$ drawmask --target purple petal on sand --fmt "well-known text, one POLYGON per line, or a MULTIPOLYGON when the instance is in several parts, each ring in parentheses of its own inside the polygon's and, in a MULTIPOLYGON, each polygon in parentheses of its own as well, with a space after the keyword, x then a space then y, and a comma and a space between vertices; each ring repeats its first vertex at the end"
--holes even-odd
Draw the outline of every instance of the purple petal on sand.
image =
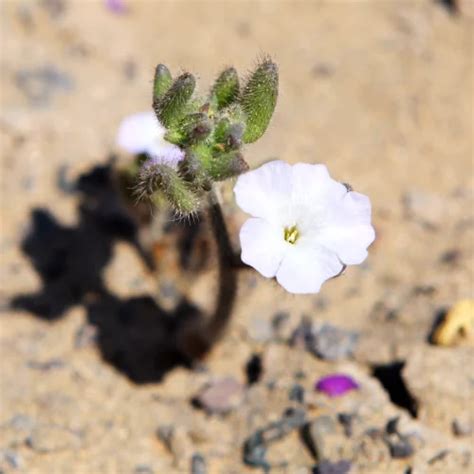
POLYGON ((335 397, 340 396, 351 390, 358 389, 359 385, 350 377, 346 375, 342 374, 330 374, 320 379, 317 383, 315 389, 322 392, 331 397, 335 397))
POLYGON ((105 4, 108 9, 114 13, 118 14, 122 14, 127 12, 127 7, 124 0, 105 0, 105 4))

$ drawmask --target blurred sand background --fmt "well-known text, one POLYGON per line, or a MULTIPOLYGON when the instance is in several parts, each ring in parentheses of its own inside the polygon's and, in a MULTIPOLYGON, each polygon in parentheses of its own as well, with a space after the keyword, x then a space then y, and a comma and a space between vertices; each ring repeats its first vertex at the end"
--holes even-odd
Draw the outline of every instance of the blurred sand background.
MULTIPOLYGON (((340 457, 351 459, 353 472, 376 473, 473 472, 472 436, 454 436, 451 424, 457 417, 472 425, 474 384, 474 356, 472 338, 446 349, 426 342, 438 312, 472 295, 473 233, 473 7, 465 0, 457 14, 431 0, 404 1, 198 2, 129 1, 127 13, 114 13, 101 1, 1 1, 0 5, 1 55, 0 110, 1 164, 1 200, 0 471, 32 473, 190 473, 190 456, 198 451, 205 457, 209 474, 251 472, 242 462, 242 443, 256 429, 279 417, 288 403, 287 394, 296 378, 309 393, 319 375, 343 369, 361 381, 363 390, 336 401, 317 399, 308 409, 312 416, 359 410, 362 431, 401 413, 408 430, 417 430, 425 440, 408 459, 394 459, 381 444, 366 456, 339 452, 340 457), (159 61, 176 73, 186 69, 198 75, 200 91, 206 91, 216 74, 228 64, 245 74, 261 53, 270 53, 280 68, 280 98, 270 128, 258 143, 247 147, 245 156, 252 167, 272 158, 328 164, 332 176, 371 197, 377 238, 364 264, 325 284, 317 296, 295 297, 251 271, 242 271, 238 305, 228 332, 197 373, 180 367, 168 373, 162 383, 136 384, 104 359, 96 343, 77 344, 78 330, 89 326, 84 305, 76 304, 53 321, 9 308, 12 297, 41 290, 41 280, 19 246, 31 226, 31 210, 45 207, 61 225, 75 227, 78 221, 78 197, 58 188, 58 169, 71 181, 94 166, 106 163, 113 150, 117 126, 125 115, 149 109, 153 70, 159 61), (353 358, 334 363, 282 342, 272 333, 271 320, 278 312, 288 314, 281 338, 286 341, 303 316, 360 333, 353 358), (209 380, 228 375, 245 384, 245 365, 254 352, 262 356, 264 379, 246 389, 240 406, 224 417, 204 414, 189 402, 209 380), (402 374, 412 396, 418 401, 417 421, 393 403, 371 372, 374 366, 405 363, 402 374), (156 430, 165 425, 176 427, 175 443, 161 443, 156 430), (430 463, 444 448, 448 453, 430 463)), ((108 290, 121 300, 140 295, 156 296, 157 285, 130 244, 120 241, 112 245, 113 254, 103 273, 108 290)), ((274 472, 309 473, 315 461, 295 433, 268 449, 271 462, 288 464, 274 472)), ((214 283, 212 269, 187 282, 188 296, 203 308, 212 303, 214 283)), ((234 209, 230 184, 221 192, 234 237, 244 217, 234 209)), ((173 278, 172 270, 157 277, 162 284, 173 278)))

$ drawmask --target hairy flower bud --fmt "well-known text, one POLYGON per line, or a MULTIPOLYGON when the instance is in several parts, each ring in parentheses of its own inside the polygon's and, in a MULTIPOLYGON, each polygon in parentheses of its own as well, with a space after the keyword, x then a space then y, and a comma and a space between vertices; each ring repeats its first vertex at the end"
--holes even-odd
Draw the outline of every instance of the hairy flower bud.
POLYGON ((239 79, 235 68, 231 67, 224 70, 218 77, 215 82, 211 91, 211 102, 213 102, 218 110, 219 110, 227 106, 237 99, 239 92, 239 79))
POLYGON ((227 153, 219 154, 213 157, 209 161, 205 163, 204 167, 207 173, 216 181, 221 181, 241 174, 249 169, 248 165, 245 161, 241 153, 237 150, 232 150, 227 153))
POLYGON ((192 190, 189 184, 180 175, 176 170, 164 164, 154 163, 148 165, 144 165, 140 171, 136 190, 136 194, 140 200, 145 197, 154 200, 156 193, 162 192, 179 217, 185 217, 193 214, 199 209, 199 198, 192 190))
POLYGON ((168 68, 163 64, 159 64, 155 70, 154 82, 153 91, 153 105, 161 98, 170 87, 172 83, 172 77, 170 72, 168 68))
POLYGON ((246 116, 246 129, 243 138, 244 143, 252 143, 262 136, 267 128, 273 114, 276 104, 278 93, 278 69, 276 64, 268 58, 260 63, 256 69, 250 76, 239 99, 246 116))
POLYGON ((154 103, 154 109, 158 119, 166 128, 169 128, 182 118, 186 111, 186 107, 194 91, 195 85, 195 80, 193 75, 189 73, 184 73, 177 78, 161 98, 154 103))

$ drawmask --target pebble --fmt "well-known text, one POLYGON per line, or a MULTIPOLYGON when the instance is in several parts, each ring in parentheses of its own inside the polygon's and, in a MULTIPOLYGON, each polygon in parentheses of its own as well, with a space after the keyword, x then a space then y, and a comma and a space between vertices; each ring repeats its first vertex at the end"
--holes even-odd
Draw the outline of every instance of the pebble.
POLYGON ((290 340, 292 345, 303 347, 316 356, 322 359, 334 361, 344 359, 352 356, 358 341, 359 336, 356 332, 347 330, 328 324, 324 324, 319 327, 304 318, 293 333, 290 340))
POLYGON ((313 474, 349 474, 351 467, 351 463, 346 460, 342 460, 337 462, 323 461, 313 468, 313 474))
POLYGON ((224 378, 215 380, 206 386, 193 400, 196 405, 211 414, 224 414, 235 408, 241 403, 243 395, 243 388, 242 384, 232 377, 226 377, 224 378))
POLYGON ((263 468, 267 473, 270 470, 271 466, 266 459, 266 454, 268 445, 288 435, 292 430, 302 428, 306 423, 306 414, 304 410, 300 409, 289 408, 284 413, 281 419, 268 425, 265 427, 256 431, 245 441, 243 451, 243 457, 244 463, 250 466, 263 468))
POLYGON ((304 403, 304 394, 305 392, 304 387, 299 384, 295 384, 290 388, 289 393, 289 400, 298 402, 299 403, 304 403))
POLYGON ((410 442, 406 439, 402 439, 399 441, 394 443, 392 442, 389 443, 389 448, 391 456, 396 459, 401 459, 409 457, 414 454, 414 449, 410 442))
POLYGON ((66 450, 77 449, 81 446, 81 439, 78 434, 64 427, 53 425, 40 425, 33 429, 31 435, 27 438, 26 442, 29 447, 35 451, 41 453, 46 453, 66 450))
POLYGON ((205 458, 200 454, 198 453, 194 453, 191 459, 191 474, 206 474, 207 471, 205 458))
POLYGON ((472 423, 469 421, 471 420, 455 418, 452 424, 452 428, 454 435, 459 437, 470 436, 473 432, 473 428, 472 423))
POLYGON ((355 332, 342 329, 325 323, 321 328, 314 333, 311 345, 306 348, 322 359, 335 361, 350 357, 355 349, 358 339, 358 334, 355 332))
POLYGON ((22 467, 23 461, 22 457, 17 453, 9 449, 4 449, 6 450, 1 449, 3 450, 0 450, 0 460, 4 461, 0 464, 0 465, 4 463, 3 462, 13 469, 19 469, 22 467))

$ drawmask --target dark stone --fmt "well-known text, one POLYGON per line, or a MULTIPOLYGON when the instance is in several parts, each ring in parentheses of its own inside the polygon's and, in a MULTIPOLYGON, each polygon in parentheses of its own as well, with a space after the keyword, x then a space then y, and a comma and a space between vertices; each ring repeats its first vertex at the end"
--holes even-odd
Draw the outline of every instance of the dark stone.
POLYGON ((304 395, 305 391, 303 387, 299 384, 295 384, 290 388, 289 393, 289 400, 298 402, 299 403, 303 403, 304 401, 304 395))
POLYGON ((414 453, 414 448, 406 438, 402 438, 399 442, 389 443, 389 448, 392 458, 399 459, 403 459, 412 456, 414 453))
POLYGON ((351 468, 351 463, 346 460, 340 460, 342 461, 334 462, 326 461, 322 461, 316 465, 313 469, 313 474, 348 474, 351 468))
POLYGON ((339 413, 338 415, 338 419, 339 423, 343 426, 344 432, 344 433, 347 437, 351 437, 353 433, 353 427, 354 415, 349 413, 339 413))
POLYGON ((191 474, 206 474, 207 471, 205 458, 200 454, 198 453, 194 453, 191 459, 191 474))
POLYGON ((473 428, 472 423, 468 420, 461 420, 457 418, 453 421, 452 425, 452 429, 455 436, 461 437, 465 436, 469 436, 473 433, 473 428))
POLYGON ((300 409, 289 408, 285 412, 280 420, 272 423, 263 428, 258 430, 245 441, 243 448, 243 457, 244 463, 250 466, 263 468, 267 473, 271 467, 266 458, 267 445, 272 443, 288 435, 292 430, 301 428, 306 422, 306 415, 304 410, 300 409))

